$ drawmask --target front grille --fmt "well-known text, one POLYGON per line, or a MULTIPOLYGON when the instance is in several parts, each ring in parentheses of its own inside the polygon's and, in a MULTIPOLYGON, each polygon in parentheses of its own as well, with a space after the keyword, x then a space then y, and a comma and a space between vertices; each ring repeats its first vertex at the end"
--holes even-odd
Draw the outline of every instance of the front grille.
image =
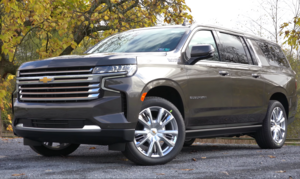
POLYGON ((93 69, 93 68, 80 67, 76 68, 57 68, 26 70, 21 70, 17 81, 19 93, 19 101, 40 102, 66 102, 83 101, 87 101, 97 99, 100 93, 100 84, 101 76, 97 74, 91 74, 93 69))
MULTIPOLYGON (((51 68, 43 69, 25 70, 21 70, 17 79, 17 87, 19 94, 19 100, 29 102, 79 102, 88 101, 96 99, 100 96, 100 88, 102 77, 107 76, 112 76, 111 73, 93 74, 93 68, 85 67, 79 67, 73 68, 51 68)), ((125 75, 127 72, 119 72, 112 75, 116 76, 125 75)), ((126 99, 122 102, 126 103, 126 99)), ((125 114, 127 109, 124 109, 125 114)))
POLYGON ((27 101, 47 102, 54 101, 62 101, 66 102, 72 100, 72 101, 89 100, 89 98, 94 98, 92 99, 98 98, 100 89, 100 83, 73 83, 69 84, 47 84, 25 85, 19 85, 19 92, 20 100, 27 101))

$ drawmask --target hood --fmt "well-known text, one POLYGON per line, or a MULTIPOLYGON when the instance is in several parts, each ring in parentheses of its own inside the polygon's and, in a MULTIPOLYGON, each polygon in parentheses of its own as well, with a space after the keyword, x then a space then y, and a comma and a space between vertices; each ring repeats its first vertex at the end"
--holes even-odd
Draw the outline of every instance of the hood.
POLYGON ((123 65, 136 64, 137 62, 137 56, 153 55, 157 56, 164 56, 167 54, 165 53, 141 53, 135 54, 131 53, 123 54, 117 54, 111 53, 109 54, 100 54, 78 55, 72 55, 60 56, 52 58, 50 58, 42 60, 27 62, 22 64, 19 68, 19 70, 37 69, 40 68, 48 68, 69 67, 93 67, 97 66, 114 65, 123 65))

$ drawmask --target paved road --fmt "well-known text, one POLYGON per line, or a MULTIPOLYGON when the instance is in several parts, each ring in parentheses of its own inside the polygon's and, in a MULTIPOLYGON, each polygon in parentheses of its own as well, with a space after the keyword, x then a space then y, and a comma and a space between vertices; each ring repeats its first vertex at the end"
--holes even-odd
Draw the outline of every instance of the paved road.
POLYGON ((172 178, 259 178, 282 178, 291 179, 300 178, 300 146, 285 146, 279 150, 261 150, 255 145, 226 145, 204 144, 198 144, 191 147, 184 148, 180 154, 171 162, 165 165, 159 166, 138 166, 129 161, 119 152, 108 151, 107 147, 99 146, 82 145, 74 153, 67 157, 43 157, 35 153, 27 146, 23 146, 22 139, 10 139, 6 140, 0 139, 0 178, 98 178, 161 178, 165 177, 172 178), (12 176, 17 174, 23 174, 19 176, 12 176), (97 149, 89 149, 94 146, 97 149))

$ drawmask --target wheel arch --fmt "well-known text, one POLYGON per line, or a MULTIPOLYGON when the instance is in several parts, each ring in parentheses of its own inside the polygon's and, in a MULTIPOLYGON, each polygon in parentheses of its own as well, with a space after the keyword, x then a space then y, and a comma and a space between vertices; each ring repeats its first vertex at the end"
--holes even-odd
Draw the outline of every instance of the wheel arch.
POLYGON ((187 105, 185 100, 184 99, 184 94, 181 88, 175 81, 169 80, 156 80, 148 83, 143 90, 142 94, 143 93, 147 93, 146 97, 155 96, 163 98, 169 101, 175 105, 177 107, 181 114, 183 118, 184 119, 185 119, 188 113, 186 105, 187 105))
POLYGON ((289 117, 289 103, 287 98, 285 92, 281 90, 282 91, 279 91, 272 93, 272 96, 271 94, 269 100, 274 100, 278 101, 282 104, 285 109, 287 117, 289 117))

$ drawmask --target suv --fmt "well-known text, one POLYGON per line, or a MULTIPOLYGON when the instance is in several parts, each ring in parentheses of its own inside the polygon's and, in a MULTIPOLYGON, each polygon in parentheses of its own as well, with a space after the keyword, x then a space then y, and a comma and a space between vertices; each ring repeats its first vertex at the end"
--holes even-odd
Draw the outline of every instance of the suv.
POLYGON ((13 103, 14 115, 13 128, 16 135, 24 138, 24 145, 28 145, 36 152, 45 156, 67 155, 73 152, 82 144, 108 145, 109 150, 122 151, 126 157, 137 164, 144 165, 164 164, 170 161, 181 151, 182 147, 191 145, 196 138, 227 137, 246 135, 254 137, 261 148, 268 149, 282 148, 286 138, 287 125, 294 120, 297 106, 295 73, 291 68, 280 47, 274 43, 255 36, 218 27, 198 25, 188 26, 170 26, 136 29, 114 35, 103 40, 88 50, 86 55, 73 55, 56 57, 22 64, 17 72, 17 89, 13 94, 13 103))

